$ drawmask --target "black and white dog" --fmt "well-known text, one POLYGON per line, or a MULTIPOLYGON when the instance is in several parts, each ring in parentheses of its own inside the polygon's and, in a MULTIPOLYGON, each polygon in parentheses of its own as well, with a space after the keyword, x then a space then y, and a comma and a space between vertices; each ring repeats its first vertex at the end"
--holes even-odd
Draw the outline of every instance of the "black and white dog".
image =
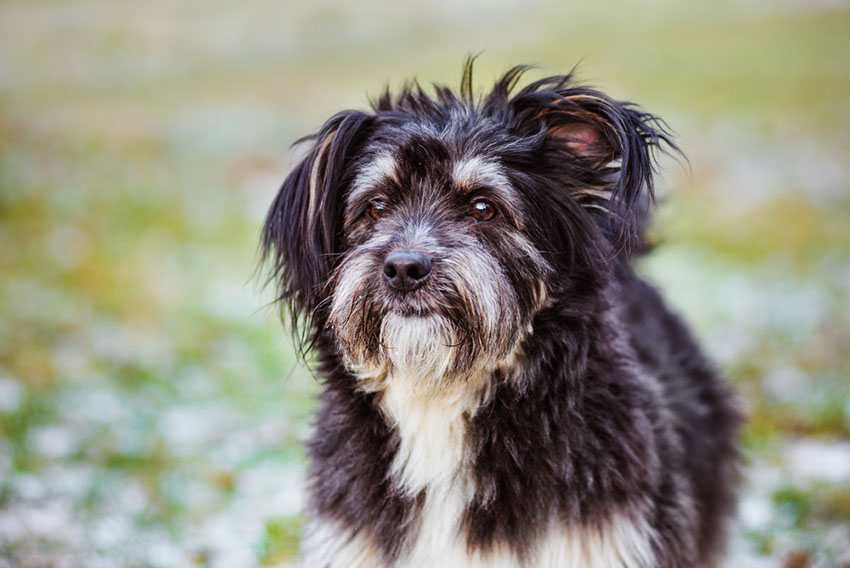
POLYGON ((474 97, 469 62, 458 94, 439 86, 431 97, 416 84, 374 102, 372 112, 346 111, 333 116, 312 138, 311 151, 286 179, 269 212, 263 234, 264 251, 306 350, 316 350, 324 389, 310 450, 310 506, 302 543, 301 566, 312 568, 438 567, 681 568, 713 566, 719 561, 736 481, 738 413, 729 389, 706 361, 683 323, 667 309, 657 292, 634 274, 628 260, 637 248, 652 197, 654 155, 662 143, 674 148, 661 121, 631 105, 575 84, 570 75, 547 78, 516 89, 524 68, 512 68, 485 97, 474 97))

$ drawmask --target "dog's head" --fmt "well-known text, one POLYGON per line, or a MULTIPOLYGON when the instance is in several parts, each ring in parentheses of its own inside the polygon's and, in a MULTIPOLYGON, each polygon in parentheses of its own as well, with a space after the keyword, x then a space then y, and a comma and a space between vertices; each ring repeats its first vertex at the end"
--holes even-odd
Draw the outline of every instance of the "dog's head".
POLYGON ((652 196, 653 148, 668 138, 656 119, 630 104, 618 102, 594 90, 573 85, 571 75, 542 79, 512 93, 524 68, 511 69, 485 98, 476 100, 471 92, 471 64, 466 70, 459 95, 438 86, 434 98, 413 85, 394 98, 387 94, 374 103, 372 112, 345 111, 332 117, 313 138, 310 153, 288 176, 268 215, 262 240, 283 300, 289 306, 296 328, 307 317, 307 338, 332 337, 349 369, 362 376, 385 375, 394 370, 408 376, 448 379, 482 370, 493 370, 510 359, 531 327, 533 316, 549 304, 577 301, 578 291, 603 284, 613 258, 636 243, 641 218, 652 196))

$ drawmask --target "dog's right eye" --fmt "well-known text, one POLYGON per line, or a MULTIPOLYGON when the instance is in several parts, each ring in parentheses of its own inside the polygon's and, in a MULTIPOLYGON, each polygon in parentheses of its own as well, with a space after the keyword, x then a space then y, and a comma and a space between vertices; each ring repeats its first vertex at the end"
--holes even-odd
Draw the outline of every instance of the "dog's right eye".
POLYGON ((384 205, 380 203, 373 202, 369 204, 367 209, 367 213, 372 220, 377 221, 383 216, 385 209, 384 205))
POLYGON ((485 222, 492 220, 496 214, 496 207, 490 202, 483 199, 479 199, 472 204, 471 215, 476 221, 485 222))

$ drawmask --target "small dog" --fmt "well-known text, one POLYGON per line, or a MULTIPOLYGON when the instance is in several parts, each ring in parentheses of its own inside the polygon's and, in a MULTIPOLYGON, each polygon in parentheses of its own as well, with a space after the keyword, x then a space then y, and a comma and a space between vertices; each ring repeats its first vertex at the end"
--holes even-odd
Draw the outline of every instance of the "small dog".
POLYGON ((301 566, 312 568, 466 567, 679 568, 714 566, 724 545, 724 526, 732 513, 738 460, 736 441, 739 418, 732 394, 705 359, 683 323, 666 308, 658 293, 634 274, 628 260, 638 248, 652 198, 655 151, 676 148, 661 121, 631 105, 574 83, 572 75, 545 78, 516 89, 525 67, 512 68, 485 97, 474 97, 470 60, 458 94, 438 85, 432 97, 416 84, 375 100, 371 112, 347 111, 334 115, 312 138, 312 149, 285 181, 268 214, 263 233, 264 252, 304 351, 316 350, 324 390, 310 447, 310 511, 302 541, 301 566))

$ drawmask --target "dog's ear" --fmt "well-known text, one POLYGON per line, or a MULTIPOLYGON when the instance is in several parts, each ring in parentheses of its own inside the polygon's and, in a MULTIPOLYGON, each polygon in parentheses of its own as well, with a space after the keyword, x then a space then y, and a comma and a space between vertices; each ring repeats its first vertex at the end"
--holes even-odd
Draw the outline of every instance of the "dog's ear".
POLYGON ((571 75, 541 79, 521 90, 512 101, 516 115, 522 119, 541 121, 547 148, 566 160, 560 160, 568 170, 567 174, 575 182, 574 197, 589 210, 602 211, 607 220, 604 226, 619 247, 628 249, 636 244, 648 209, 654 198, 653 177, 657 149, 665 147, 678 152, 663 121, 631 104, 615 100, 596 90, 573 85, 571 75))
POLYGON ((278 288, 278 300, 290 310, 293 331, 303 340, 308 329, 300 329, 299 324, 305 316, 308 321, 325 296, 325 286, 330 276, 335 257, 339 254, 341 235, 339 227, 346 183, 353 156, 367 137, 373 116, 357 111, 346 111, 337 114, 325 123, 318 133, 301 141, 312 141, 313 145, 306 156, 291 172, 285 180, 267 215, 262 235, 262 258, 270 264, 269 280, 276 280, 278 288))
POLYGON ((598 164, 604 164, 613 160, 614 148, 610 142, 605 138, 602 130, 597 126, 591 123, 577 122, 568 122, 561 124, 555 124, 547 128, 546 136, 553 140, 561 151, 573 157, 589 160, 598 164))
POLYGON ((663 144, 677 151, 663 122, 630 103, 617 101, 591 89, 578 87, 556 90, 557 96, 542 115, 546 125, 546 136, 556 150, 573 159, 576 164, 588 170, 591 187, 577 188, 576 199, 607 211, 608 225, 621 248, 630 249, 637 243, 650 206, 654 200, 653 178, 657 149, 663 144))

